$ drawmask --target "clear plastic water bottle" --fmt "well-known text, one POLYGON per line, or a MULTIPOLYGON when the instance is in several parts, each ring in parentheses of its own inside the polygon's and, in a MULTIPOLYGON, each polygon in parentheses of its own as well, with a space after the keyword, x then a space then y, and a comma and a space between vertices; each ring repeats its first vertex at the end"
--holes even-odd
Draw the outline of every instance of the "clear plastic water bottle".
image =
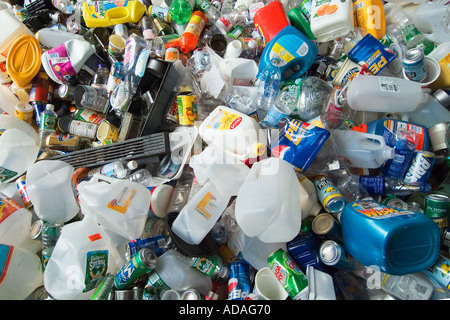
POLYGON ((40 117, 39 132, 40 140, 40 144, 41 148, 45 148, 45 141, 47 137, 51 134, 56 132, 56 128, 58 117, 58 116, 54 110, 54 105, 52 104, 47 104, 45 110, 41 112, 40 117))
POLYGON ((148 169, 142 168, 130 174, 126 179, 135 182, 142 184, 145 186, 151 186, 153 180, 152 175, 148 169))
POLYGON ((42 237, 42 249, 41 256, 44 269, 49 259, 50 259, 51 255, 60 235, 63 226, 63 222, 51 222, 46 221, 43 222, 42 237))
POLYGON ((279 90, 280 85, 281 81, 281 72, 279 67, 281 63, 281 60, 277 58, 272 58, 271 60, 258 76, 258 91, 256 101, 257 110, 265 115, 269 109, 274 103, 279 90))
POLYGON ((277 101, 270 108, 266 116, 261 124, 262 126, 274 128, 279 128, 283 125, 283 121, 296 109, 297 93, 289 89, 289 87, 285 87, 280 93, 277 97, 277 101))
POLYGON ((100 167, 90 170, 87 175, 88 179, 92 178, 93 175, 97 173, 110 177, 121 179, 123 179, 129 175, 131 171, 137 169, 137 161, 133 160, 127 162, 123 162, 119 160, 118 160, 108 163, 100 167))

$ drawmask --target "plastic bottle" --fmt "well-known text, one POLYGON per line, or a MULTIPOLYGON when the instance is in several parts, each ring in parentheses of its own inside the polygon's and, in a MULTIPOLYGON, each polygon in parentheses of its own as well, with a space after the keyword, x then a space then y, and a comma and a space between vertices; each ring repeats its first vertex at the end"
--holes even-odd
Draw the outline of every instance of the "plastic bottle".
POLYGON ((198 39, 206 24, 207 20, 206 15, 202 12, 197 10, 193 12, 188 23, 185 30, 179 39, 181 52, 186 53, 192 51, 196 48, 198 39))
POLYGON ((1 277, 0 288, 0 300, 23 300, 29 296, 35 289, 42 285, 43 281, 42 267, 40 259, 37 255, 22 248, 5 244, 0 244, 0 261, 2 261, 0 272, 1 277))
POLYGON ((63 13, 66 14, 70 15, 74 13, 74 10, 72 2, 69 0, 53 0, 51 1, 54 7, 63 13))
POLYGON ((160 289, 170 290, 170 289, 179 291, 189 289, 195 289, 205 296, 212 290, 212 282, 211 278, 195 269, 190 266, 188 258, 184 256, 176 250, 170 249, 159 257, 156 267, 149 275, 147 285, 148 286, 160 289))
POLYGON ((53 48, 58 46, 62 44, 66 41, 73 39, 84 40, 83 36, 78 34, 50 28, 41 28, 37 33, 37 38, 42 45, 49 48, 53 48))
POLYGON ((275 101, 281 82, 281 72, 279 68, 281 64, 281 59, 273 58, 262 71, 258 76, 258 92, 256 100, 256 104, 258 111, 262 113, 266 113, 275 101))
POLYGON ((384 195, 405 196, 413 194, 417 192, 424 192, 426 193, 431 191, 431 184, 421 182, 409 185, 402 180, 389 178, 390 177, 380 176, 362 175, 356 178, 359 180, 360 187, 364 188, 369 194, 374 195, 384 195))
POLYGON ((123 179, 129 174, 131 170, 137 169, 137 162, 132 160, 125 163, 119 160, 115 161, 111 162, 100 167, 95 169, 90 170, 87 175, 87 177, 91 177, 97 173, 110 177, 118 178, 119 179, 123 179))
POLYGON ((350 82, 345 95, 349 106, 354 110, 377 112, 413 112, 426 98, 425 92, 423 93, 419 83, 405 79, 390 77, 363 75, 359 75, 350 82))
POLYGON ((58 119, 58 116, 54 110, 54 105, 52 104, 47 104, 45 110, 40 114, 41 119, 39 127, 39 131, 40 143, 41 149, 45 147, 45 142, 47 137, 51 134, 56 132, 56 127, 58 119))
POLYGON ((423 103, 413 112, 407 112, 401 114, 401 119, 404 121, 420 124, 428 128, 442 122, 450 122, 450 111, 446 108, 432 95, 428 95, 428 99, 427 102, 423 103))
POLYGON ((366 168, 373 169, 381 167, 388 159, 392 159, 395 157, 395 153, 394 149, 386 145, 384 138, 381 136, 350 130, 333 130, 332 135, 337 147, 338 155, 348 159, 352 167, 359 168, 366 168))
POLYGON ((50 258, 57 241, 61 233, 61 230, 64 224, 60 222, 51 222, 43 221, 42 238, 42 248, 41 255, 43 267, 45 268, 50 258))
POLYGON ((246 45, 241 54, 240 57, 248 59, 255 59, 256 55, 256 45, 257 47, 256 39, 252 38, 251 38, 247 44, 246 42, 246 45))
POLYGON ((260 126, 267 126, 273 128, 280 128, 283 124, 283 120, 290 115, 296 108, 297 96, 297 92, 288 89, 290 87, 285 87, 286 90, 281 90, 277 96, 276 101, 270 108, 266 116, 262 122, 260 126))
POLYGON ((192 12, 193 14, 194 3, 195 5, 195 0, 175 0, 170 4, 169 11, 170 16, 173 21, 178 25, 183 25, 189 22, 192 12))
POLYGON ((152 176, 151 172, 147 169, 146 168, 142 168, 132 173, 125 178, 131 181, 143 184, 144 186, 148 186, 152 185, 152 176))
POLYGON ((222 14, 219 9, 215 6, 208 0, 196 0, 195 3, 205 14, 207 18, 207 22, 209 25, 213 25, 221 16, 222 14))
POLYGON ((450 28, 448 23, 450 18, 450 10, 447 1, 440 0, 442 1, 428 1, 419 5, 412 14, 412 18, 418 30, 430 41, 437 43, 448 41, 450 28))

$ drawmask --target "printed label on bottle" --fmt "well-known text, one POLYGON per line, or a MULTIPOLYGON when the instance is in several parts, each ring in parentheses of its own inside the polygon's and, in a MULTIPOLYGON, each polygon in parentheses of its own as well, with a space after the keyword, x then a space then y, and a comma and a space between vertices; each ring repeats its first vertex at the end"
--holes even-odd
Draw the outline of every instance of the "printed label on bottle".
POLYGON ((12 178, 17 175, 17 172, 10 170, 1 166, 0 167, 0 181, 3 182, 12 178))
POLYGON ((213 118, 211 122, 213 126, 206 126, 209 128, 216 130, 230 130, 234 129, 239 126, 239 125, 242 121, 243 120, 241 116, 233 113, 228 112, 224 110, 220 110, 218 114, 215 118, 213 118))
POLYGON ((450 289, 450 260, 442 257, 439 257, 436 261, 428 270, 428 271, 432 273, 434 277, 437 281, 448 289, 450 289))
POLYGON ((211 192, 207 192, 203 198, 200 201, 195 208, 195 210, 208 220, 210 219, 212 215, 211 213, 215 211, 217 207, 216 203, 217 199, 211 192))
POLYGON ((280 44, 278 42, 274 43, 274 44, 270 53, 270 60, 277 57, 281 58, 284 61, 281 61, 281 66, 282 66, 288 63, 294 59, 295 57, 285 48, 280 44))
POLYGON ((76 72, 73 67, 66 48, 65 45, 61 45, 47 51, 48 60, 51 68, 54 74, 61 82, 65 82, 69 80, 75 76, 76 72))
POLYGON ((389 92, 400 92, 400 91, 397 79, 393 78, 389 78, 381 77, 377 80, 379 80, 380 88, 382 91, 389 92))
POLYGON ((205 25, 205 23, 203 19, 200 15, 192 15, 188 24, 186 27, 184 32, 188 32, 193 34, 197 37, 199 37, 205 25))
POLYGON ((147 282, 147 287, 152 287, 160 289, 170 290, 170 288, 163 280, 159 274, 155 271, 153 271, 150 275, 147 282))
POLYGON ((10 261, 13 253, 14 247, 8 245, 0 244, 0 286, 6 277, 10 261))
POLYGON ((87 253, 86 262, 85 287, 83 292, 87 292, 95 288, 99 279, 106 274, 107 269, 108 265, 108 250, 102 250, 100 251, 91 251, 87 253))
POLYGON ((128 187, 124 187, 115 198, 110 201, 107 205, 107 208, 111 209, 120 213, 125 214, 133 199, 136 193, 136 189, 129 189, 128 187))
POLYGON ((43 130, 55 130, 57 122, 58 117, 56 116, 45 113, 41 113, 40 129, 43 130))
POLYGON ((353 204, 352 208, 361 214, 369 218, 380 220, 380 219, 403 218, 408 218, 416 216, 416 213, 412 211, 401 211, 395 208, 385 206, 381 204, 371 201, 358 201, 353 204))

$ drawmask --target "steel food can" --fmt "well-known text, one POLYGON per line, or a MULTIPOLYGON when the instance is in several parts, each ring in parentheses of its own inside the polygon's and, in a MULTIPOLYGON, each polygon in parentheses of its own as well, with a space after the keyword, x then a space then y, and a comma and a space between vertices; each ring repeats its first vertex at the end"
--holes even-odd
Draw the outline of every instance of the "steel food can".
POLYGON ((320 236, 323 236, 332 240, 339 241, 343 241, 340 226, 336 220, 331 214, 325 213, 321 213, 315 217, 312 223, 312 229, 314 233, 320 236))
POLYGON ((27 209, 30 209, 33 205, 30 199, 26 190, 26 177, 25 175, 16 179, 16 186, 21 197, 24 205, 27 209))
POLYGON ((20 119, 30 124, 32 124, 34 114, 34 110, 33 108, 30 104, 26 103, 19 103, 15 105, 15 116, 20 119))
POLYGON ((116 288, 120 290, 125 289, 129 287, 142 275, 150 270, 154 269, 156 265, 157 261, 157 257, 153 250, 147 248, 143 248, 126 263, 119 271, 116 275, 114 281, 116 288))
POLYGON ((434 153, 427 151, 419 150, 416 151, 411 164, 405 176, 404 181, 409 184, 416 182, 421 182, 425 183, 429 180, 433 167, 436 157, 434 153))
POLYGON ((80 149, 81 142, 81 138, 79 136, 70 134, 61 134, 53 133, 48 136, 47 136, 45 141, 45 145, 51 149, 55 149, 63 151, 74 151, 80 149))
POLYGON ((342 245, 336 242, 331 240, 327 240, 320 245, 319 252, 320 260, 325 264, 336 268, 351 271, 357 269, 358 263, 346 250, 342 245))
POLYGON ((193 94, 189 93, 190 94, 182 94, 177 96, 178 114, 179 125, 193 125, 195 120, 197 120, 197 96, 193 94))
POLYGON ((439 227, 441 232, 442 237, 448 226, 448 213, 450 206, 450 199, 448 196, 441 194, 430 194, 425 197, 425 203, 424 214, 429 217, 436 222, 439 227))
POLYGON ((294 261, 287 252, 280 248, 271 254, 268 258, 268 263, 270 268, 282 285, 289 295, 293 300, 307 300, 308 296, 308 281, 305 275, 294 261))
POLYGON ((228 300, 244 300, 250 294, 251 290, 251 285, 253 274, 251 268, 249 264, 245 262, 240 261, 238 262, 234 262, 229 265, 228 295, 228 300))
POLYGON ((386 206, 402 210, 408 210, 408 203, 407 205, 404 201, 397 197, 393 196, 389 196, 382 200, 382 204, 386 206))
POLYGON ((428 74, 425 67, 424 57, 425 57, 424 51, 420 48, 416 47, 418 48, 413 48, 408 50, 404 56, 402 60, 403 68, 404 68, 404 72, 407 78, 413 81, 421 82, 426 78, 428 74))
POLYGON ((318 198, 320 202, 324 208, 328 213, 340 213, 346 205, 346 199, 338 190, 334 185, 330 178, 325 176, 317 176, 313 181, 316 189, 318 198))

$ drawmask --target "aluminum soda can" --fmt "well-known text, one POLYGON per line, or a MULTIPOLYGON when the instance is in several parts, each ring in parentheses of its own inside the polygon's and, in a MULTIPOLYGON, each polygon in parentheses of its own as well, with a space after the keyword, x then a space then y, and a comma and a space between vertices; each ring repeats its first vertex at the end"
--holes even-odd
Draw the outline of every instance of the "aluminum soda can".
POLYGON ((308 300, 308 281, 305 275, 294 261, 287 252, 280 248, 269 255, 268 259, 268 263, 270 268, 282 285, 289 295, 293 300, 308 300))
POLYGON ((353 258, 341 244, 332 240, 327 240, 321 244, 319 251, 319 255, 322 262, 327 265, 340 269, 344 270, 351 271, 356 269, 359 263, 353 258))
POLYGON ((402 62, 404 69, 405 74, 407 78, 413 81, 421 82, 426 78, 428 74, 425 67, 424 57, 425 57, 424 51, 420 48, 416 47, 418 48, 413 48, 408 50, 404 56, 402 62))
POLYGON ((251 284, 253 276, 250 265, 246 262, 238 261, 239 262, 234 262, 229 265, 228 295, 229 300, 244 300, 250 294, 251 290, 251 284))
POLYGON ((146 238, 141 238, 128 242, 126 250, 126 255, 127 259, 130 259, 136 255, 141 249, 145 248, 153 250, 156 256, 160 256, 169 249, 165 247, 168 241, 165 235, 161 234, 161 235, 154 236, 146 238))
POLYGON ((120 290, 129 288, 139 277, 150 270, 154 269, 156 265, 157 261, 157 257, 153 250, 147 248, 143 248, 135 255, 120 269, 116 275, 114 282, 116 288, 120 290))
POLYGON ((430 194, 425 197, 425 203, 424 214, 429 217, 436 222, 439 227, 442 237, 448 226, 448 213, 450 206, 450 199, 448 196, 441 194, 430 194))
POLYGON ((406 174, 404 179, 405 183, 410 184, 416 182, 422 182, 427 183, 430 177, 436 157, 434 153, 427 151, 417 150, 412 160, 412 162, 406 174))
POLYGON ((26 176, 24 175, 15 180, 16 186, 20 195, 21 195, 24 206, 28 209, 30 209, 33 205, 30 199, 26 190, 26 176))
POLYGON ((91 300, 112 300, 112 299, 114 292, 114 283, 115 275, 110 273, 107 273, 97 287, 94 292, 90 299, 91 300))
POLYGON ((346 199, 338 190, 334 185, 330 178, 325 176, 317 176, 313 181, 316 188, 318 198, 320 202, 326 211, 330 213, 338 213, 342 211, 346 204, 346 199))

